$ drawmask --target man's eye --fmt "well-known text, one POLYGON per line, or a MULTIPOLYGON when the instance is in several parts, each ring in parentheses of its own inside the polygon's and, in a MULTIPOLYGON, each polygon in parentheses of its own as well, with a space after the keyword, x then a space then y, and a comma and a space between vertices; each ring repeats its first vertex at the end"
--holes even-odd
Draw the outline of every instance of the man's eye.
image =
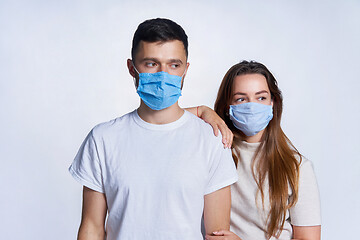
POLYGON ((179 67, 181 65, 177 64, 172 64, 170 65, 172 69, 173 68, 174 69, 179 67))
POLYGON ((152 62, 148 62, 144 64, 148 67, 155 67, 156 65, 156 63, 152 62))

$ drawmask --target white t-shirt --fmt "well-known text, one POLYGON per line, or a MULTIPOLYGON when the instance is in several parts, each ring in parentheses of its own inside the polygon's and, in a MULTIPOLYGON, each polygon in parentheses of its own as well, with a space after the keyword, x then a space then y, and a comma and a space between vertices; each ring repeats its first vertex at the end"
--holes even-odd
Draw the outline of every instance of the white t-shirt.
MULTIPOLYGON (((265 233, 267 228, 266 219, 270 210, 269 201, 268 188, 264 188, 265 201, 264 202, 265 210, 263 210, 260 193, 255 201, 258 188, 252 174, 251 162, 260 143, 254 143, 240 142, 236 150, 241 159, 238 163, 237 169, 239 177, 239 181, 231 186, 232 201, 231 216, 231 225, 230 229, 241 238, 245 240, 250 239, 256 239, 257 240, 266 239, 265 233)), ((312 226, 321 225, 320 205, 320 201, 317 183, 311 162, 303 157, 300 167, 298 200, 295 206, 288 210, 286 214, 286 219, 282 233, 278 239, 284 240, 288 240, 292 239, 292 225, 299 226, 312 226)), ((289 189, 289 198, 293 192, 289 189)), ((272 236, 271 240, 276 239, 272 236)))
POLYGON ((121 117, 108 122, 97 125, 89 134, 82 145, 69 170, 73 177, 85 186, 101 193, 105 193, 108 207, 108 217, 106 225, 107 239, 116 240, 142 240, 146 239, 167 240, 197 240, 202 239, 201 230, 201 221, 204 203, 204 195, 208 194, 236 182, 238 178, 229 148, 224 150, 221 140, 221 136, 215 137, 210 126, 187 111, 176 121, 168 124, 156 125, 145 122, 140 118, 136 110, 121 117))

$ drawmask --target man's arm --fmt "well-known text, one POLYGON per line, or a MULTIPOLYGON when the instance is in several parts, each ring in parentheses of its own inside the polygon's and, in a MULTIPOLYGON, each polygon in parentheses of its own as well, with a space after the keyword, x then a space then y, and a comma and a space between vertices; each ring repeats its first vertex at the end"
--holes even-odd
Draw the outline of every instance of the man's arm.
POLYGON ((213 232, 221 230, 229 230, 230 226, 230 219, 231 199, 231 195, 230 186, 221 189, 206 195, 205 194, 204 201, 204 222, 206 234, 212 235, 213 232))
POLYGON ((107 205, 106 201, 105 194, 92 190, 84 186, 83 189, 83 199, 82 218, 78 234, 78 240, 104 240, 106 235, 105 232, 105 220, 107 212, 107 205))

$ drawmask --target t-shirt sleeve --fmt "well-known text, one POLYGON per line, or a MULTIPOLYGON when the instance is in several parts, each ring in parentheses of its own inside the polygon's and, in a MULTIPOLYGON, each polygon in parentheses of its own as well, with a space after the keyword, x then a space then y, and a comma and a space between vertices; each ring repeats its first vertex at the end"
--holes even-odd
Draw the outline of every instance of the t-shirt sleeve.
MULTIPOLYGON (((235 166, 230 149, 224 149, 222 143, 218 142, 214 148, 212 154, 210 163, 208 183, 207 187, 206 187, 204 195, 214 192, 220 189, 230 185, 234 183, 238 180, 238 177, 235 166)), ((220 137, 222 136, 217 136, 220 137)))
POLYGON ((320 199, 318 187, 313 167, 311 162, 303 158, 303 162, 300 167, 299 185, 298 200, 294 207, 290 208, 290 216, 291 224, 297 226, 312 226, 321 225, 321 220, 320 199))
POLYGON ((91 189, 99 192, 104 193, 103 180, 102 182, 101 166, 99 156, 98 148, 93 135, 93 131, 91 131, 86 138, 82 144, 73 162, 69 168, 70 174, 79 182, 83 185, 91 189))

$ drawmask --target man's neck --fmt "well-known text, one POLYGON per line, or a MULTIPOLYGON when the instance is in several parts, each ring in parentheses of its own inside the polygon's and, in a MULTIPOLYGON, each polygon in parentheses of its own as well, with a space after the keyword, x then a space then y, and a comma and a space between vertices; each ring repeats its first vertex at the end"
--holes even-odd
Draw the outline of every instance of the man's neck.
POLYGON ((152 124, 165 124, 173 122, 177 120, 184 114, 184 109, 180 108, 177 102, 171 106, 165 109, 161 110, 153 110, 146 105, 143 101, 141 101, 140 106, 137 110, 138 114, 142 120, 152 124))

